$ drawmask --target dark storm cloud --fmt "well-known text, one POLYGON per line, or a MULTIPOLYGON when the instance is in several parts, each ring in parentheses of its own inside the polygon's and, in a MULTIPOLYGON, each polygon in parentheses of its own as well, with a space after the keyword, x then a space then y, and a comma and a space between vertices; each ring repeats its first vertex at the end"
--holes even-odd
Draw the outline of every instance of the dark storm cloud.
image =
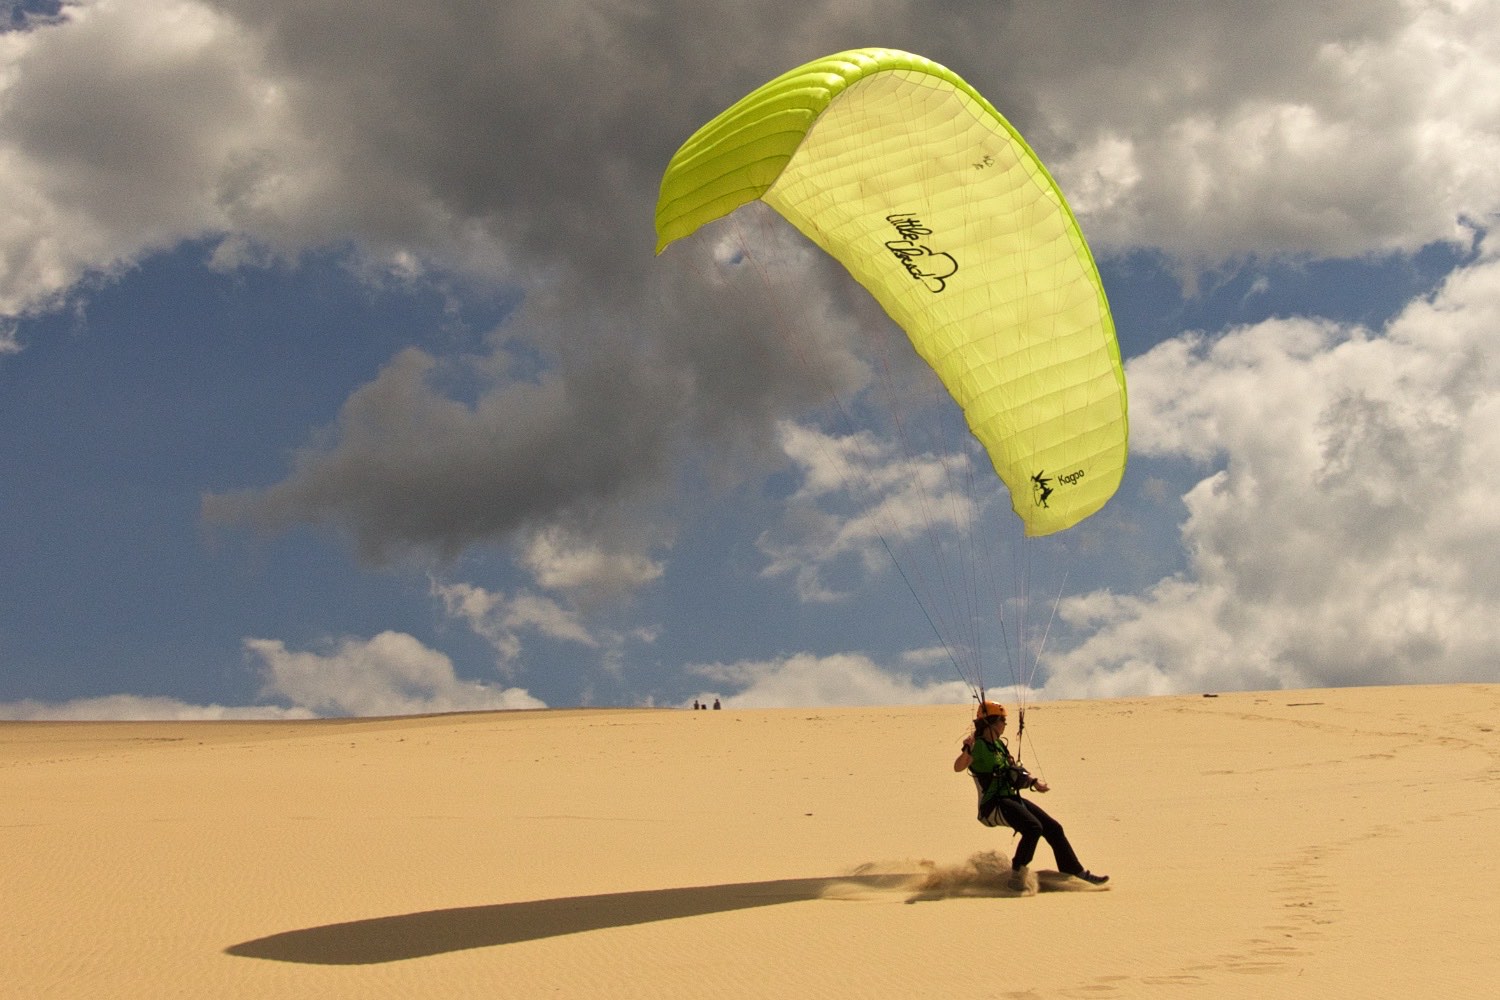
MULTIPOLYGON (((391 6, 257 3, 225 8, 263 40, 268 64, 287 87, 305 134, 323 136, 328 158, 377 183, 345 185, 323 209, 394 245, 422 247, 424 233, 410 215, 411 202, 442 206, 428 218, 462 220, 483 230, 500 278, 521 284, 527 306, 506 331, 546 348, 551 366, 538 384, 500 380, 471 408, 446 399, 430 377, 434 360, 410 351, 347 402, 328 443, 304 449, 284 483, 205 500, 208 519, 277 529, 306 520, 351 532, 364 556, 378 561, 413 545, 454 555, 469 544, 557 522, 609 548, 660 543, 664 535, 641 530, 648 509, 694 454, 722 473, 772 449, 774 419, 841 393, 860 377, 859 365, 837 344, 849 321, 829 317, 828 297, 848 295, 826 264, 798 247, 766 248, 800 257, 803 283, 786 291, 755 275, 715 269, 709 239, 654 259, 651 212, 661 172, 675 147, 709 116, 789 64, 854 43, 855 27, 813 4, 739 11, 701 8, 634 10, 595 4, 450 4, 438 10, 391 6), (777 38, 752 53, 702 42, 723 37, 777 38), (402 186, 421 192, 415 200, 370 197, 402 186), (769 23, 808 26, 806 31, 768 33, 769 23)), ((910 8, 889 4, 893 26, 910 8)))

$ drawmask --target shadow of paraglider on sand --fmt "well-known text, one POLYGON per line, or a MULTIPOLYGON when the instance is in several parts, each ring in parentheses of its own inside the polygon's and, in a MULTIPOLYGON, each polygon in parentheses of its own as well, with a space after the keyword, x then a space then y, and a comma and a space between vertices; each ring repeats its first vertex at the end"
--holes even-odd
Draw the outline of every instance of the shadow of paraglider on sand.
POLYGON ((1096 891, 1103 888, 1050 871, 1029 872, 1020 884, 1013 879, 1008 858, 988 850, 957 864, 938 864, 931 861, 871 862, 844 876, 776 880, 614 893, 473 906, 378 917, 283 932, 230 946, 224 952, 234 956, 314 965, 354 965, 377 964, 626 926, 811 900, 889 898, 893 892, 907 904, 962 897, 1022 897, 1052 891, 1096 891))
POLYGON ((378 964, 624 926, 824 898, 839 888, 889 889, 902 887, 908 878, 897 875, 856 875, 837 878, 806 878, 615 893, 474 906, 379 917, 282 932, 231 946, 224 951, 233 956, 316 965, 355 965, 378 964))

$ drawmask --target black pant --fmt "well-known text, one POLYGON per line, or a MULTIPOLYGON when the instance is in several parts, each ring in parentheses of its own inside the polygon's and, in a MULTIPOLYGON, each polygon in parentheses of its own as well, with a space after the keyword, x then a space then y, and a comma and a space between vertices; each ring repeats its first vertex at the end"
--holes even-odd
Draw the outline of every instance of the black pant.
POLYGON ((998 800, 997 808, 1007 824, 1021 836, 1012 864, 1016 868, 1031 864, 1039 839, 1045 839, 1053 851, 1059 871, 1068 874, 1077 874, 1084 869, 1067 839, 1062 826, 1035 803, 1018 797, 1005 797, 998 800))

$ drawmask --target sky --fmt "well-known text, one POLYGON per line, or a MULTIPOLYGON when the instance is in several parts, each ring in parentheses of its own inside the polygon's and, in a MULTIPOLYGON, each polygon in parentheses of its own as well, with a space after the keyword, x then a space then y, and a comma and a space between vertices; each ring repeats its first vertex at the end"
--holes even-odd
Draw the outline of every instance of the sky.
POLYGON ((1500 316, 1500 2, 1329 2, 761 0, 732 4, 611 0, 100 0, 9 2, 0 18, 0 718, 295 718, 561 706, 964 704, 978 681, 1010 701, 1373 684, 1500 681, 1500 367, 1491 362, 1500 316), (759 84, 812 58, 870 44, 920 52, 961 74, 1017 127, 1053 172, 1090 239, 1113 308, 1130 392, 1131 464, 1111 504, 1072 531, 1020 543, 1003 496, 932 381, 867 294, 769 212, 750 209, 656 256, 652 217, 662 169, 695 128, 759 84))

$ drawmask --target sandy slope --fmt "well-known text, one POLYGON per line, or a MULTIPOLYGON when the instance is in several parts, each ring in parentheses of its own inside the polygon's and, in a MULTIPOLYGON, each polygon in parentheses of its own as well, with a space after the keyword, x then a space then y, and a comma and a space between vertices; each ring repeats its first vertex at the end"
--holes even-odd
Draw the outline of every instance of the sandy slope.
POLYGON ((1500 685, 1269 693, 1040 705, 1029 714, 1027 761, 1055 786, 1041 801, 1065 823, 1086 865, 1114 876, 1109 891, 1050 891, 1019 897, 970 868, 1013 842, 972 820, 972 784, 949 768, 968 716, 965 707, 762 711, 559 711, 306 723, 0 723, 0 994, 9 997, 1157 997, 1485 996, 1500 972, 1500 685))

